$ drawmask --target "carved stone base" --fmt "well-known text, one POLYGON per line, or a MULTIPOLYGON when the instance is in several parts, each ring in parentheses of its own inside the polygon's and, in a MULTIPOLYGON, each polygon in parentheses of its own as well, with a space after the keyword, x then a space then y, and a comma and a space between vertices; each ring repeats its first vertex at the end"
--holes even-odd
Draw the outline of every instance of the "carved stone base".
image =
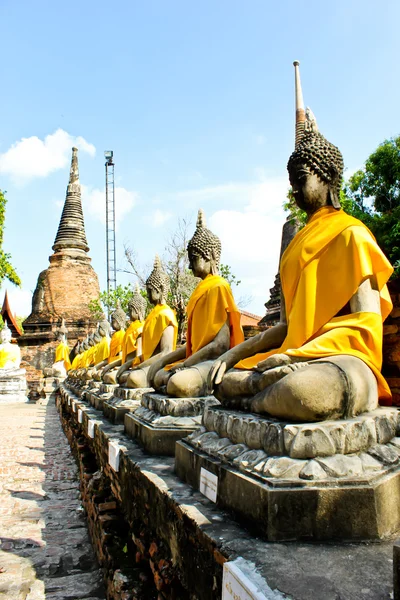
POLYGON ((0 404, 9 403, 15 403, 26 402, 28 401, 27 394, 27 390, 26 373, 25 369, 21 369, 0 369, 0 404))
POLYGON ((86 400, 94 407, 100 410, 102 410, 104 402, 112 398, 114 394, 114 392, 118 386, 114 384, 107 384, 96 382, 99 385, 95 387, 97 388, 89 389, 86 393, 86 400))
POLYGON ((206 407, 220 404, 213 396, 194 398, 171 398, 157 393, 146 393, 141 400, 141 406, 132 414, 126 415, 124 421, 126 433, 141 444, 150 454, 175 456, 175 443, 199 428, 201 424, 202 415, 206 407))
POLYGON ((204 426, 176 445, 176 472, 183 479, 199 490, 200 472, 202 467, 218 476, 217 503, 222 507, 233 510, 237 516, 271 541, 310 539, 320 540, 337 539, 351 540, 380 539, 393 535, 400 529, 400 436, 400 414, 397 409, 381 408, 352 419, 303 424, 287 423, 253 414, 230 411, 221 407, 209 407, 204 414, 204 426))

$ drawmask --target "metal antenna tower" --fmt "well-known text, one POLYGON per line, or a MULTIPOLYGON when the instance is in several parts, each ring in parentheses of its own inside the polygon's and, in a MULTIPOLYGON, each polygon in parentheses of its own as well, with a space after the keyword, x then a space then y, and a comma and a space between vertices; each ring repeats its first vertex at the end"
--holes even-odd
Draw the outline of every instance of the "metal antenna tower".
POLYGON ((105 165, 105 170, 106 208, 106 244, 107 266, 107 292, 109 292, 116 289, 116 252, 115 229, 115 197, 114 172, 113 151, 105 151, 104 154, 106 160, 105 165))

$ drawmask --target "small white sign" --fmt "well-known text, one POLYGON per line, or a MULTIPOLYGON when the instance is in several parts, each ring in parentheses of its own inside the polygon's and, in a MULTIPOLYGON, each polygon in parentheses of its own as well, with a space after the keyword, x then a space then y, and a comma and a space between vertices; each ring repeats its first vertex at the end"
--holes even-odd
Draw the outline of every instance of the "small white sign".
POLYGON ((222 600, 267 600, 267 598, 260 590, 259 586, 255 585, 234 563, 227 561, 223 566, 222 600))
POLYGON ((83 419, 83 412, 79 407, 78 409, 78 423, 82 423, 83 419))
POLYGON ((200 484, 199 486, 200 492, 213 502, 216 502, 217 498, 218 486, 218 477, 204 468, 202 466, 200 473, 200 484))
POLYGON ((68 397, 68 406, 71 406, 71 399, 72 398, 68 397))
POLYGON ((113 470, 117 472, 119 471, 119 462, 121 446, 119 445, 118 441, 115 441, 109 440, 108 455, 108 461, 113 470))
POLYGON ((88 435, 90 438, 94 438, 94 431, 95 423, 96 423, 94 420, 88 419, 88 423, 87 427, 88 435))

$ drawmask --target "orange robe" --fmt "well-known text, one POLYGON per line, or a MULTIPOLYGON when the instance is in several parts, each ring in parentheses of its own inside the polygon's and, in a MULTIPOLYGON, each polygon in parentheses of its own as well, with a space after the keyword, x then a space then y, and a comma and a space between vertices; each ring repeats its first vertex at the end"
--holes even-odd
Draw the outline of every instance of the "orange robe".
POLYGON ((174 312, 167 304, 159 304, 151 311, 144 322, 142 338, 143 361, 148 359, 152 356, 158 345, 165 329, 170 325, 172 325, 174 329, 174 338, 172 351, 176 348, 176 344, 178 328, 176 317, 174 312))
MULTIPOLYGON (((188 318, 186 352, 186 359, 214 340, 224 324, 229 320, 230 334, 230 349, 245 340, 240 321, 240 314, 235 303, 229 283, 222 277, 218 275, 209 275, 201 281, 191 295, 186 309, 188 318)), ((166 371, 183 360, 179 361, 165 367, 166 371)))
POLYGON ((133 352, 137 350, 137 340, 140 334, 142 334, 144 321, 136 320, 130 324, 124 335, 124 338, 122 344, 122 364, 124 364, 128 355, 133 352))
POLYGON ((109 350, 108 363, 110 363, 120 357, 122 351, 122 347, 123 341, 125 334, 125 330, 121 329, 122 330, 115 331, 111 339, 109 350))
POLYGON ((394 270, 377 244, 371 232, 359 220, 331 207, 323 207, 314 214, 306 226, 294 238, 282 256, 280 272, 288 325, 287 336, 280 348, 242 360, 235 367, 245 369, 252 369, 262 360, 276 353, 284 353, 291 356, 314 359, 340 355, 350 355, 360 358, 371 368, 377 380, 379 395, 382 404, 390 404, 391 392, 381 373, 383 322, 391 311, 392 305, 386 282, 394 270), (380 293, 381 315, 370 312, 360 312, 336 316, 348 303, 363 281, 374 276, 380 293))
POLYGON ((71 369, 71 365, 69 357, 69 347, 65 344, 61 342, 57 347, 56 349, 55 356, 55 363, 62 361, 64 362, 64 366, 66 370, 67 371, 71 369))

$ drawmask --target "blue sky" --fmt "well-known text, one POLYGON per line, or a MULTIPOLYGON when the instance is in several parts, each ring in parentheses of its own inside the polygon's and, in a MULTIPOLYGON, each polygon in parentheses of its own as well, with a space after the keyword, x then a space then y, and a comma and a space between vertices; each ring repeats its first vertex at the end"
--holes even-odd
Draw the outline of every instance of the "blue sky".
MULTIPOLYGON (((93 265, 99 276, 101 288, 105 289, 104 150, 112 149, 115 155, 118 211, 117 261, 124 268, 123 243, 133 246, 143 266, 150 265, 156 253, 162 254, 179 216, 191 219, 193 230, 198 207, 204 208, 210 228, 220 235, 223 245, 222 262, 229 264, 242 283, 235 291, 236 298, 252 297, 246 309, 262 316, 277 268, 281 228, 285 218, 281 208, 288 185, 286 163, 294 144, 294 59, 299 59, 305 103, 313 109, 321 132, 341 149, 349 174, 360 166, 382 140, 400 133, 399 114, 400 81, 398 74, 400 5, 399 1, 339 0, 334 3, 209 0, 198 2, 158 0, 109 2, 86 0, 65 2, 0 0, 1 44, 2 50, 0 154, 0 188, 7 191, 8 199, 4 248, 10 254, 24 284, 21 291, 8 286, 12 306, 18 314, 29 315, 31 295, 39 272, 46 268, 61 214, 68 177, 71 145, 78 144, 86 229, 93 265)), ((128 276, 119 274, 119 283, 132 281, 128 276)))

